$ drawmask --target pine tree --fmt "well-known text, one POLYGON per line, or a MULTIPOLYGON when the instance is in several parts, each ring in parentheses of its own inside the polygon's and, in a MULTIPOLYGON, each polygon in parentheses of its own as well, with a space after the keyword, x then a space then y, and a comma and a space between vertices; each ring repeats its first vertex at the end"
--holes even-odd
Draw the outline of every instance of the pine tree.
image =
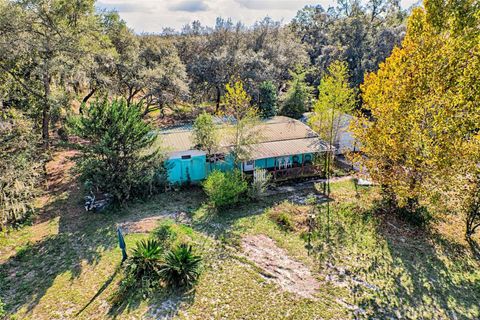
POLYGON ((133 104, 128 106, 125 100, 115 100, 111 102, 105 99, 91 104, 80 118, 71 120, 75 131, 82 138, 90 142, 80 147, 81 153, 79 167, 82 179, 91 182, 98 190, 112 194, 116 202, 125 202, 132 196, 141 195, 152 191, 164 171, 162 158, 159 149, 154 146, 157 136, 150 125, 142 120, 141 106, 133 104))
POLYGON ((274 117, 277 113, 277 97, 276 88, 274 84, 270 81, 265 81, 260 85, 259 92, 259 100, 258 104, 259 110, 261 117, 265 118, 274 117))
POLYGON ((305 81, 305 71, 299 71, 295 72, 290 72, 292 79, 289 83, 289 88, 287 92, 286 97, 282 105, 282 114, 289 117, 296 118, 300 118, 304 112, 306 112, 309 110, 311 102, 311 90, 308 86, 305 81))

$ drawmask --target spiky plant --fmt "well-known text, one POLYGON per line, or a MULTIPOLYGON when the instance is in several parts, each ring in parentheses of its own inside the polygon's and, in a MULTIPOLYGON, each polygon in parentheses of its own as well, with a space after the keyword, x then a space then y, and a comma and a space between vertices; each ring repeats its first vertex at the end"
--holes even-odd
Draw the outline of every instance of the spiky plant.
POLYGON ((141 240, 136 243, 136 248, 132 249, 132 254, 128 261, 127 272, 139 281, 152 280, 158 279, 160 263, 160 260, 162 256, 163 250, 160 242, 154 239, 150 239, 148 240, 141 240))
POLYGON ((164 261, 160 267, 159 274, 162 280, 163 280, 170 286, 179 288, 184 287, 191 287, 197 280, 200 274, 200 267, 202 259, 200 256, 194 254, 192 246, 186 244, 182 244, 168 251, 165 256, 164 261))

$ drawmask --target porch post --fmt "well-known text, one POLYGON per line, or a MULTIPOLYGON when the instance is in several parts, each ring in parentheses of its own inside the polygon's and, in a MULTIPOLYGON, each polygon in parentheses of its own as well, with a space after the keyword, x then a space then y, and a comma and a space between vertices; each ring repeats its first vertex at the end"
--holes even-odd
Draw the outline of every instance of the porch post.
POLYGON ((277 157, 274 157, 274 177, 276 180, 277 176, 277 157))

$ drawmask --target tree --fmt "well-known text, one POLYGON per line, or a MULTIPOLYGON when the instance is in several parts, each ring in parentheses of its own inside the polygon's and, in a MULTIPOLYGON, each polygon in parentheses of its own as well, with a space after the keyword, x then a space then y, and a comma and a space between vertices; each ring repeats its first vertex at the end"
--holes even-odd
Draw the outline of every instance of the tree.
POLYGON ((8 2, 2 1, 0 9, 2 28, 0 54, 0 69, 10 76, 11 81, 16 81, 22 88, 25 94, 31 95, 38 103, 41 110, 42 135, 45 148, 49 147, 49 131, 52 109, 63 106, 69 96, 65 85, 79 61, 89 58, 92 52, 102 49, 103 44, 100 34, 100 25, 98 17, 95 13, 94 4, 92 0, 82 0, 73 2, 58 0, 47 1, 39 0, 28 0, 24 1, 8 2))
POLYGON ((259 91, 259 98, 258 105, 260 114, 263 118, 267 118, 275 116, 277 112, 277 96, 276 89, 274 85, 271 81, 266 81, 261 84, 259 91))
POLYGON ((308 64, 308 58, 305 50, 298 38, 290 29, 282 26, 280 22, 276 22, 269 18, 256 22, 250 29, 239 23, 234 23, 230 20, 218 18, 214 28, 205 27, 196 22, 185 27, 181 35, 175 38, 175 42, 182 60, 187 67, 187 72, 191 80, 190 87, 194 98, 202 101, 206 100, 215 101, 217 112, 220 107, 221 97, 224 93, 224 87, 233 76, 239 77, 244 84, 245 90, 253 97, 258 98, 259 84, 273 78, 280 89, 290 77, 288 70, 294 68, 296 64, 304 65, 308 64))
POLYGON ((480 56, 472 53, 478 51, 478 18, 475 14, 479 9, 467 1, 459 3, 434 1, 425 1, 425 9, 415 9, 408 20, 408 31, 401 48, 396 48, 377 72, 368 75, 362 88, 364 107, 371 116, 363 118, 352 127, 366 157, 358 158, 372 178, 381 185, 390 199, 390 203, 403 207, 409 212, 415 212, 423 206, 439 212, 441 204, 447 211, 465 213, 469 206, 470 193, 474 188, 479 162, 478 133, 480 120, 479 105, 480 86, 477 75, 480 68, 480 56))
POLYGON ((289 88, 287 92, 285 100, 283 101, 281 114, 294 118, 300 118, 304 112, 306 112, 310 109, 311 99, 310 89, 305 81, 305 76, 306 72, 302 70, 302 71, 291 72, 292 81, 291 79, 288 84, 289 88))
POLYGON ((322 79, 318 88, 319 96, 314 106, 314 113, 310 123, 320 136, 324 140, 333 146, 338 139, 338 135, 342 119, 342 115, 352 113, 355 106, 356 100, 356 94, 355 89, 350 86, 348 72, 348 67, 345 62, 335 61, 328 67, 328 73, 322 79))
POLYGON ((257 125, 259 121, 258 113, 257 109, 251 106, 250 103, 251 99, 244 89, 241 81, 238 80, 234 82, 227 84, 225 88, 226 92, 223 100, 225 109, 223 113, 228 119, 231 130, 230 137, 232 148, 232 153, 235 165, 237 166, 243 161, 249 160, 252 145, 258 141, 261 134, 257 125))
POLYGON ((140 103, 145 106, 144 114, 150 113, 151 107, 155 107, 164 115, 164 107, 173 103, 180 98, 185 98, 188 94, 188 90, 187 77, 184 64, 180 61, 175 47, 168 42, 157 36, 151 35, 144 35, 139 37, 138 42, 138 47, 132 47, 133 52, 129 52, 118 64, 117 69, 119 80, 119 91, 127 100, 128 104, 133 103, 135 98, 140 103))
POLYGON ((151 126, 142 120, 141 106, 133 104, 129 106, 125 100, 115 100, 111 102, 105 99, 91 104, 80 118, 72 118, 72 125, 75 132, 90 143, 79 146, 81 153, 79 165, 82 180, 91 182, 95 188, 100 191, 110 193, 116 202, 124 203, 131 197, 153 192, 161 181, 164 171, 162 157, 158 148, 153 148, 157 137, 151 126))
POLYGON ((212 116, 208 113, 204 112, 197 117, 193 125, 193 139, 196 146, 201 150, 207 152, 207 156, 211 156, 217 149, 219 145, 219 139, 215 123, 212 116))
POLYGON ((38 144, 40 139, 34 132, 32 122, 25 117, 15 109, 12 108, 8 110, 4 110, 3 115, 0 115, 0 182, 0 229, 10 225, 24 221, 34 210, 34 201, 40 181, 42 169, 42 162, 38 155, 38 144))
POLYGON ((465 230, 467 238, 471 238, 474 234, 476 230, 480 228, 480 174, 476 179, 473 186, 473 190, 469 194, 469 198, 467 202, 466 215, 466 230, 465 230))
MULTIPOLYGON (((354 89, 350 87, 348 80, 348 68, 346 62, 335 61, 328 67, 328 74, 323 77, 319 86, 319 97, 315 104, 313 117, 310 120, 310 124, 323 140, 327 142, 329 147, 325 157, 326 191, 326 196, 330 197, 330 188, 331 166, 334 156, 334 144, 338 139, 338 134, 340 127, 342 116, 353 111, 356 100, 356 93, 354 89)), ((330 212, 330 204, 327 200, 327 228, 329 228, 330 212)))
POLYGON ((300 10, 289 26, 306 47, 309 55, 311 64, 315 69, 314 75, 308 75, 307 80, 313 85, 317 85, 326 72, 329 65, 337 59, 348 62, 350 80, 355 87, 361 84, 365 73, 377 70, 380 63, 388 57, 395 46, 399 46, 405 34, 404 22, 406 15, 406 11, 402 10, 396 1, 374 0, 366 1, 365 6, 358 1, 339 0, 337 8, 325 10, 319 5, 315 6, 307 6, 300 10))

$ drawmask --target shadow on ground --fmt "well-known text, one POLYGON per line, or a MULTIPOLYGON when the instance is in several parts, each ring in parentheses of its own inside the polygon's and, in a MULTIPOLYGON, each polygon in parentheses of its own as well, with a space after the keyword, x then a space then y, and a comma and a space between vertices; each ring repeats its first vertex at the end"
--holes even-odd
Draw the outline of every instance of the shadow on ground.
POLYGON ((77 215, 73 213, 71 204, 66 207, 66 203, 77 205, 80 200, 75 195, 51 204, 47 210, 54 211, 59 211, 59 229, 57 234, 48 236, 35 243, 24 246, 16 254, 0 265, 0 271, 4 279, 0 282, 0 295, 6 306, 8 312, 13 314, 25 307, 28 314, 36 306, 59 275, 68 273, 72 281, 81 274, 83 264, 95 265, 101 257, 101 252, 112 249, 116 244, 115 227, 111 220, 97 214, 85 214, 77 215))
POLYGON ((480 273, 479 264, 468 246, 450 240, 440 234, 427 230, 418 229, 389 216, 380 217, 370 213, 360 212, 346 219, 351 226, 336 227, 334 244, 338 247, 332 251, 340 250, 353 240, 357 251, 352 257, 357 262, 351 264, 349 272, 362 281, 351 288, 358 298, 355 302, 365 313, 364 317, 387 318, 404 318, 473 319, 480 318, 480 273), (365 241, 369 236, 371 240, 365 241))

